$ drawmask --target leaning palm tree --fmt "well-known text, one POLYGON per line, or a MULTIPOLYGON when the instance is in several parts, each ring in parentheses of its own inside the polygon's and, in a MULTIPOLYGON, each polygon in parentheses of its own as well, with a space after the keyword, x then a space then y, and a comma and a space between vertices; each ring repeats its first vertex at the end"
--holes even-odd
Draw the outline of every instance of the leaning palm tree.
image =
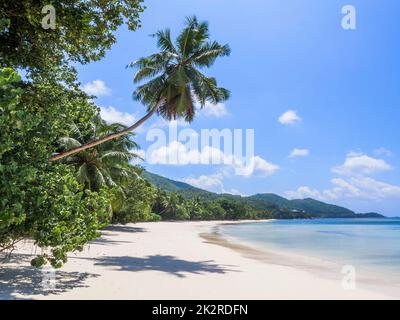
POLYGON ((206 76, 199 70, 211 67, 218 57, 227 56, 231 53, 228 45, 222 45, 214 41, 209 41, 209 30, 207 22, 199 22, 196 17, 187 18, 185 27, 174 43, 171 39, 170 29, 159 31, 153 35, 157 40, 157 46, 161 51, 131 63, 127 66, 137 69, 133 82, 138 83, 144 80, 149 80, 137 88, 133 94, 133 98, 143 103, 147 108, 147 114, 131 126, 125 129, 105 136, 101 138, 55 155, 50 158, 51 161, 58 160, 130 133, 156 113, 168 120, 182 118, 189 122, 194 119, 197 103, 202 109, 207 101, 216 104, 229 98, 229 91, 218 86, 215 78, 206 76))
MULTIPOLYGON (((85 150, 64 159, 66 163, 74 166, 77 173, 77 179, 87 188, 93 191, 99 191, 101 187, 116 187, 122 190, 122 186, 128 177, 137 175, 135 167, 131 166, 129 162, 134 159, 139 158, 139 156, 131 151, 138 149, 137 144, 131 139, 134 134, 130 134, 108 141, 89 150, 85 150)), ((89 135, 90 140, 106 135, 117 130, 124 130, 126 127, 120 124, 115 124, 107 125, 103 120, 99 120, 92 124, 92 129, 89 135)), ((76 126, 71 137, 65 137, 61 139, 61 148, 66 149, 83 145, 88 138, 88 135, 83 136, 76 126)))

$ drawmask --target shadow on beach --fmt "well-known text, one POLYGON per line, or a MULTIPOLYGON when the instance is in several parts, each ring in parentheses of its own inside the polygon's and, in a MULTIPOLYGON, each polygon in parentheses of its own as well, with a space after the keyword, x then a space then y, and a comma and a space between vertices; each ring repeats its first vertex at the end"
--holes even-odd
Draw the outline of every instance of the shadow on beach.
POLYGON ((74 272, 68 272, 57 270, 54 286, 51 288, 46 289, 43 285, 43 273, 42 269, 35 268, 27 265, 32 257, 31 255, 15 254, 10 258, 6 262, 14 265, 0 266, 0 299, 21 299, 20 295, 24 296, 37 295, 45 295, 43 296, 62 293, 78 287, 86 287, 85 282, 87 278, 96 277, 99 275, 94 274, 74 272), (18 264, 23 264, 23 266, 19 266, 18 264))
POLYGON ((110 225, 104 229, 104 231, 121 232, 133 233, 146 232, 146 230, 145 228, 129 226, 130 225, 110 225))
POLYGON ((114 245, 131 244, 132 242, 133 241, 117 240, 112 240, 106 237, 102 236, 95 240, 91 241, 88 245, 89 249, 90 247, 90 245, 114 245))
POLYGON ((182 260, 172 256, 160 255, 155 255, 142 258, 126 256, 117 257, 119 256, 109 257, 95 258, 95 265, 101 266, 112 267, 117 270, 122 271, 130 271, 134 272, 143 271, 159 271, 169 273, 180 278, 184 278, 185 277, 184 273, 200 274, 209 273, 215 273, 224 274, 222 273, 237 271, 226 268, 228 266, 221 266, 210 261, 192 261, 182 260))
POLYGON ((132 241, 118 240, 114 240, 110 239, 110 237, 114 237, 118 235, 119 231, 121 233, 141 233, 146 232, 145 228, 129 226, 130 225, 111 225, 101 231, 102 235, 98 238, 94 240, 89 243, 89 247, 94 244, 101 245, 113 245, 130 244, 134 243, 132 241))

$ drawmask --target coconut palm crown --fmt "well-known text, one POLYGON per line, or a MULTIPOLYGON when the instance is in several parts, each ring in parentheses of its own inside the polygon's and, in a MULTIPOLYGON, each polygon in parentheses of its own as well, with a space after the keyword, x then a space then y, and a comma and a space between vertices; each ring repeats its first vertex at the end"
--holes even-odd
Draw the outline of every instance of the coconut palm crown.
POLYGON ((175 44, 171 39, 171 33, 169 29, 159 31, 153 35, 157 40, 157 45, 161 52, 142 58, 128 65, 138 70, 133 78, 135 83, 150 79, 150 80, 136 89, 133 94, 134 99, 140 101, 148 107, 149 111, 153 108, 157 108, 157 112, 167 120, 183 117, 186 121, 190 122, 194 119, 196 103, 202 108, 207 101, 214 104, 228 99, 230 94, 228 90, 217 86, 216 78, 205 76, 199 69, 210 67, 218 57, 228 56, 230 52, 229 45, 222 45, 215 41, 209 42, 209 28, 207 22, 198 22, 196 17, 186 18, 186 26, 176 39, 175 44))
POLYGON ((144 123, 156 112, 167 120, 182 118, 189 122, 194 119, 197 104, 201 109, 208 102, 215 104, 227 100, 230 94, 228 90, 218 86, 215 78, 204 75, 201 70, 212 66, 218 57, 228 56, 230 52, 229 45, 222 45, 215 41, 210 41, 208 23, 198 21, 196 17, 186 18, 186 25, 174 43, 171 39, 171 33, 169 29, 159 31, 153 35, 157 40, 157 46, 161 51, 133 62, 127 66, 137 69, 134 78, 135 83, 147 81, 139 86, 133 93, 133 98, 143 103, 148 109, 148 113, 132 125, 120 131, 114 132, 84 144, 54 155, 50 157, 50 161, 58 160, 130 133, 144 123))
MULTIPOLYGON (((113 187, 120 187, 126 178, 136 174, 134 167, 129 165, 130 161, 140 157, 132 151, 138 149, 138 145, 132 140, 133 134, 109 141, 89 150, 85 150, 74 155, 65 158, 64 162, 75 166, 77 174, 77 179, 89 189, 93 191, 98 191, 102 186, 113 187)), ((60 142, 63 148, 68 148, 80 146, 88 139, 93 139, 111 132, 127 128, 117 123, 108 125, 100 119, 97 123, 93 123, 90 137, 82 135, 76 127, 72 136, 62 138, 60 142)))

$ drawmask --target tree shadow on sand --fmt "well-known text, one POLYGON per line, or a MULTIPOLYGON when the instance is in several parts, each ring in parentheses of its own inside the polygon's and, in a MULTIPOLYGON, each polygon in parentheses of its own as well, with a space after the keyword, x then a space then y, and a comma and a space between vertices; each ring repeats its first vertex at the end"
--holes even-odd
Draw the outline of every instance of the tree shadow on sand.
POLYGON ((115 245, 130 244, 133 242, 131 241, 117 240, 113 240, 103 236, 97 239, 90 242, 88 246, 90 249, 90 245, 115 245))
POLYGON ((172 256, 158 255, 154 255, 143 258, 124 256, 120 256, 96 258, 95 265, 111 267, 120 271, 130 271, 134 272, 143 271, 159 271, 169 273, 180 278, 184 278, 185 277, 184 273, 200 274, 211 273, 217 273, 222 274, 228 272, 238 272, 235 270, 228 269, 229 266, 223 266, 213 263, 213 261, 192 261, 182 260, 172 256))
POLYGON ((146 229, 139 227, 135 227, 127 225, 110 225, 103 230, 105 231, 120 232, 135 233, 142 232, 146 232, 146 229))
POLYGON ((69 272, 58 270, 55 273, 55 278, 51 286, 45 287, 45 272, 41 269, 36 268, 26 265, 29 260, 32 259, 32 255, 13 255, 11 259, 7 259, 7 262, 12 263, 19 262, 15 265, 0 265, 0 299, 21 299, 17 295, 27 296, 32 295, 44 295, 44 296, 63 293, 78 287, 88 287, 85 284, 86 279, 93 277, 97 277, 98 275, 89 273, 69 272), (25 262, 23 266, 17 265, 22 263, 25 262))

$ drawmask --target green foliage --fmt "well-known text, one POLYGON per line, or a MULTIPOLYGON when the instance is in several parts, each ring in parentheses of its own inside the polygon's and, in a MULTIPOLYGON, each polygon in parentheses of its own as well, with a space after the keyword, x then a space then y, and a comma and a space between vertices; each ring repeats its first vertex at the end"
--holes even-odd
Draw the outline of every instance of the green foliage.
POLYGON ((185 211, 185 202, 183 197, 177 193, 171 193, 169 194, 162 193, 158 200, 161 201, 160 205, 162 209, 159 213, 164 220, 182 220, 190 218, 186 209, 185 211))
POLYGON ((121 207, 118 210, 114 210, 113 217, 113 223, 123 223, 123 224, 131 222, 148 221, 157 221, 162 218, 151 210, 156 197, 156 189, 149 183, 145 180, 139 177, 130 177, 127 182, 123 187, 124 197, 121 207))
POLYGON ((309 198, 305 199, 301 199, 289 200, 274 194, 257 194, 249 197, 249 200, 262 206, 269 205, 273 205, 282 210, 281 217, 302 217, 306 218, 313 217, 315 218, 320 217, 350 217, 355 215, 355 213, 349 209, 334 205, 329 204, 309 198))
POLYGON ((174 43, 171 39, 170 29, 159 31, 153 35, 156 39, 160 52, 138 59, 127 66, 137 69, 133 82, 137 83, 148 80, 134 91, 133 97, 147 106, 149 110, 154 109, 156 105, 158 113, 167 120, 183 118, 190 123, 194 117, 196 100, 203 108, 207 101, 215 104, 229 98, 229 91, 218 86, 215 78, 205 76, 199 69, 210 67, 218 57, 228 56, 230 52, 229 46, 209 41, 209 30, 207 22, 199 22, 195 16, 186 20, 185 28, 181 32, 174 43))
MULTIPOLYGON (((104 187, 120 187, 129 177, 137 175, 133 166, 129 165, 129 161, 140 157, 132 151, 138 149, 138 145, 132 139, 134 134, 129 134, 107 142, 87 150, 82 151, 64 159, 63 162, 75 167, 78 181, 83 184, 89 189, 93 191, 98 191, 104 187)), ((60 142, 62 149, 69 149, 94 140, 101 136, 106 135, 117 130, 123 130, 126 126, 119 124, 114 124, 108 125, 100 118, 93 118, 91 127, 85 134, 80 131, 78 126, 74 126, 74 131, 71 136, 61 138, 60 142)))
MULTIPOLYGON (((114 198, 116 186, 121 183, 130 158, 125 147, 132 146, 132 141, 126 141, 123 151, 121 145, 105 145, 97 149, 90 159, 104 178, 105 183, 87 185, 94 175, 89 172, 85 178, 77 172, 78 162, 52 164, 47 160, 60 149, 60 142, 75 138, 84 140, 93 135, 93 125, 99 122, 98 110, 86 94, 79 89, 75 69, 69 66, 70 62, 86 63, 100 59, 115 41, 114 31, 126 21, 130 30, 135 30, 139 25, 139 13, 143 11, 142 0, 78 1, 63 0, 47 1, 0 1, 0 202, 0 252, 13 249, 15 243, 24 238, 30 238, 46 252, 32 261, 32 265, 39 266, 48 262, 57 268, 66 261, 67 252, 81 250, 84 244, 98 236, 97 230, 109 222, 110 205, 117 205, 114 198), (45 14, 40 12, 46 4, 54 6, 56 13, 56 28, 46 30, 40 25, 45 14), (25 77, 23 82, 15 70, 23 70, 25 77), (112 186, 110 190, 103 188, 112 186)), ((116 124, 112 130, 121 128, 116 124)))
POLYGON ((0 250, 11 249, 14 242, 26 237, 31 237, 39 246, 52 248, 49 253, 39 259, 34 263, 50 261, 57 268, 65 260, 67 252, 81 249, 84 243, 96 237, 96 230, 105 222, 109 201, 103 193, 84 192, 83 187, 76 179, 71 167, 61 164, 50 164, 47 159, 55 148, 56 141, 69 132, 75 122, 85 131, 87 119, 91 119, 97 111, 80 93, 48 82, 27 83, 22 81, 16 72, 9 68, 2 68, 0 72, 0 220, 0 250))
POLYGON ((126 21, 130 30, 134 30, 140 26, 139 15, 144 9, 141 0, 109 0, 105 1, 89 0, 55 0, 51 1, 43 0, 20 0, 16 1, 0 1, 0 66, 10 66, 43 71, 51 65, 63 65, 67 60, 85 63, 102 58, 106 50, 116 41, 114 33, 118 27, 126 21), (42 20, 45 15, 41 13, 42 8, 50 4, 55 8, 56 18, 56 28, 45 30, 42 26, 42 20))
POLYGON ((37 177, 34 193, 30 189, 29 199, 31 199, 29 210, 29 215, 26 219, 24 225, 38 246, 45 248, 51 248, 48 252, 33 260, 32 264, 39 267, 41 262, 49 261, 54 267, 58 268, 67 261, 67 252, 80 251, 87 242, 95 239, 100 235, 97 230, 108 223, 108 212, 107 208, 109 201, 108 194, 104 191, 97 193, 93 193, 88 190, 84 190, 82 185, 77 182, 73 173, 64 165, 59 165, 55 171, 48 171, 37 177))
MULTIPOLYGON (((182 196, 186 204, 191 220, 236 219, 300 219, 345 217, 346 218, 377 217, 384 217, 378 213, 361 214, 356 214, 351 210, 312 199, 305 199, 289 200, 274 194, 258 194, 251 196, 245 197, 234 195, 214 193, 197 188, 185 183, 173 180, 148 172, 144 172, 143 176, 150 181, 153 185, 169 192, 173 192, 182 196)), ((154 212, 162 211, 163 209, 158 206, 154 212)), ((169 195, 164 191, 164 198, 169 195)))
POLYGON ((155 186, 163 190, 168 192, 172 192, 184 189, 190 189, 194 188, 194 187, 186 183, 169 179, 150 172, 148 171, 143 171, 141 176, 155 186))

